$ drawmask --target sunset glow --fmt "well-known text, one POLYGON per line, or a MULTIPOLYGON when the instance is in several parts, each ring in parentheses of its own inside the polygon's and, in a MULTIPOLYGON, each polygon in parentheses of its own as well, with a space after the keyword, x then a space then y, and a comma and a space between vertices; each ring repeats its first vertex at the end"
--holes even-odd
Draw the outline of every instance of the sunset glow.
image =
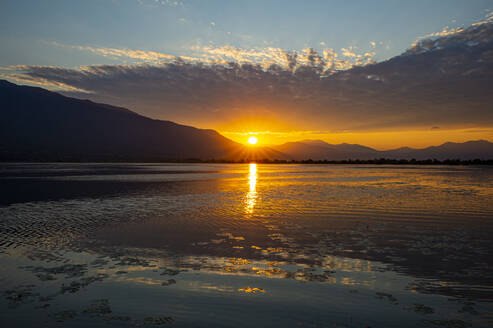
MULTIPOLYGON (((453 142, 464 142, 470 140, 478 140, 480 139, 493 140, 493 129, 487 127, 485 128, 453 129, 412 129, 405 131, 355 131, 339 132, 303 130, 281 131, 274 130, 256 131, 257 141, 257 145, 279 145, 288 142, 294 142, 302 140, 322 140, 332 144, 346 143, 357 144, 361 144, 378 149, 384 150, 397 148, 403 145, 415 148, 423 148, 428 146, 437 145, 450 141, 453 142)), ((249 132, 220 130, 220 133, 230 139, 240 143, 245 143, 245 139, 248 138, 249 132)))

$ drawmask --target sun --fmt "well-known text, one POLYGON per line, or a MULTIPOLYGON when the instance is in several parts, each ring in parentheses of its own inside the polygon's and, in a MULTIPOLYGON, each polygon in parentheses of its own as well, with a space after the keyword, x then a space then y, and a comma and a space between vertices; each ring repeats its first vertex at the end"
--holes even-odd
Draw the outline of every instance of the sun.
POLYGON ((248 142, 250 145, 254 145, 257 144, 258 140, 258 138, 254 136, 250 136, 248 140, 248 142))

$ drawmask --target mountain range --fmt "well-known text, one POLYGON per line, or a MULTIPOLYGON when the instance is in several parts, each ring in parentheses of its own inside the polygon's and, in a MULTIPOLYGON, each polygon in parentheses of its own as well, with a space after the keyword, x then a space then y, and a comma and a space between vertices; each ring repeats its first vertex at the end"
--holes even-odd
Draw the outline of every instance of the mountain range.
POLYGON ((0 125, 0 158, 7 160, 96 160, 100 161, 113 160, 143 161, 194 158, 231 158, 243 146, 224 137, 215 131, 195 128, 181 125, 168 121, 155 120, 142 116, 123 108, 67 97, 39 88, 15 85, 6 81, 0 81, 0 104, 2 119, 0 125))
POLYGON ((352 159, 367 160, 383 158, 390 159, 404 159, 409 160, 414 159, 418 160, 435 159, 439 160, 452 159, 470 160, 475 159, 493 159, 493 143, 484 140, 470 141, 462 143, 456 143, 448 142, 438 146, 433 146, 421 149, 416 149, 405 147, 391 150, 381 151, 356 144, 330 144, 320 140, 302 140, 304 141, 286 143, 272 148, 286 155, 291 159, 298 160, 304 160, 308 159, 317 160, 334 160, 332 161, 352 159))
POLYGON ((193 128, 168 121, 156 120, 142 116, 124 108, 68 97, 36 87, 20 86, 0 79, 0 113, 2 117, 0 124, 0 160, 7 161, 35 160, 40 161, 158 161, 197 159, 253 160, 264 159, 299 160, 311 159, 316 160, 372 159, 377 158, 410 159, 493 159, 493 143, 483 140, 460 143, 448 143, 423 149, 401 148, 393 150, 381 151, 355 144, 329 144, 320 140, 306 140, 268 147, 248 147, 230 140, 213 130, 193 128))

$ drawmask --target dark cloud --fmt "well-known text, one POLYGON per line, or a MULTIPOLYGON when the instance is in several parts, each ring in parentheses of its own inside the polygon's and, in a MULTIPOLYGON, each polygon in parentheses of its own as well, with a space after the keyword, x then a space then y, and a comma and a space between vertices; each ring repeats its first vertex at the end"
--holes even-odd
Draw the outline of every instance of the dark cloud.
POLYGON ((148 116, 211 127, 245 116, 268 116, 283 122, 292 123, 307 129, 339 130, 370 130, 438 126, 442 128, 464 126, 493 126, 492 94, 493 76, 493 24, 484 24, 432 41, 421 42, 402 55, 381 63, 357 67, 328 75, 320 67, 328 67, 324 57, 311 48, 305 51, 306 64, 300 65, 296 53, 286 53, 286 66, 274 65, 267 68, 258 64, 233 62, 220 64, 209 64, 179 60, 161 64, 89 66, 77 69, 31 66, 17 67, 16 78, 65 86, 89 92, 85 94, 69 91, 64 93, 126 107, 148 116))

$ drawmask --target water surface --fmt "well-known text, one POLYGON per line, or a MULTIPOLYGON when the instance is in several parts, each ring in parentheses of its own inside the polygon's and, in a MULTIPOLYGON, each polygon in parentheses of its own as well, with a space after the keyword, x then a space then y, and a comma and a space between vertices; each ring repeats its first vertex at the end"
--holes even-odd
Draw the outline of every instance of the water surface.
POLYGON ((191 164, 1 164, 0 169, 0 280, 1 284, 0 319, 2 326, 30 326, 41 323, 47 326, 143 326, 277 327, 282 326, 323 327, 485 327, 493 325, 493 169, 486 167, 330 165, 191 164))

